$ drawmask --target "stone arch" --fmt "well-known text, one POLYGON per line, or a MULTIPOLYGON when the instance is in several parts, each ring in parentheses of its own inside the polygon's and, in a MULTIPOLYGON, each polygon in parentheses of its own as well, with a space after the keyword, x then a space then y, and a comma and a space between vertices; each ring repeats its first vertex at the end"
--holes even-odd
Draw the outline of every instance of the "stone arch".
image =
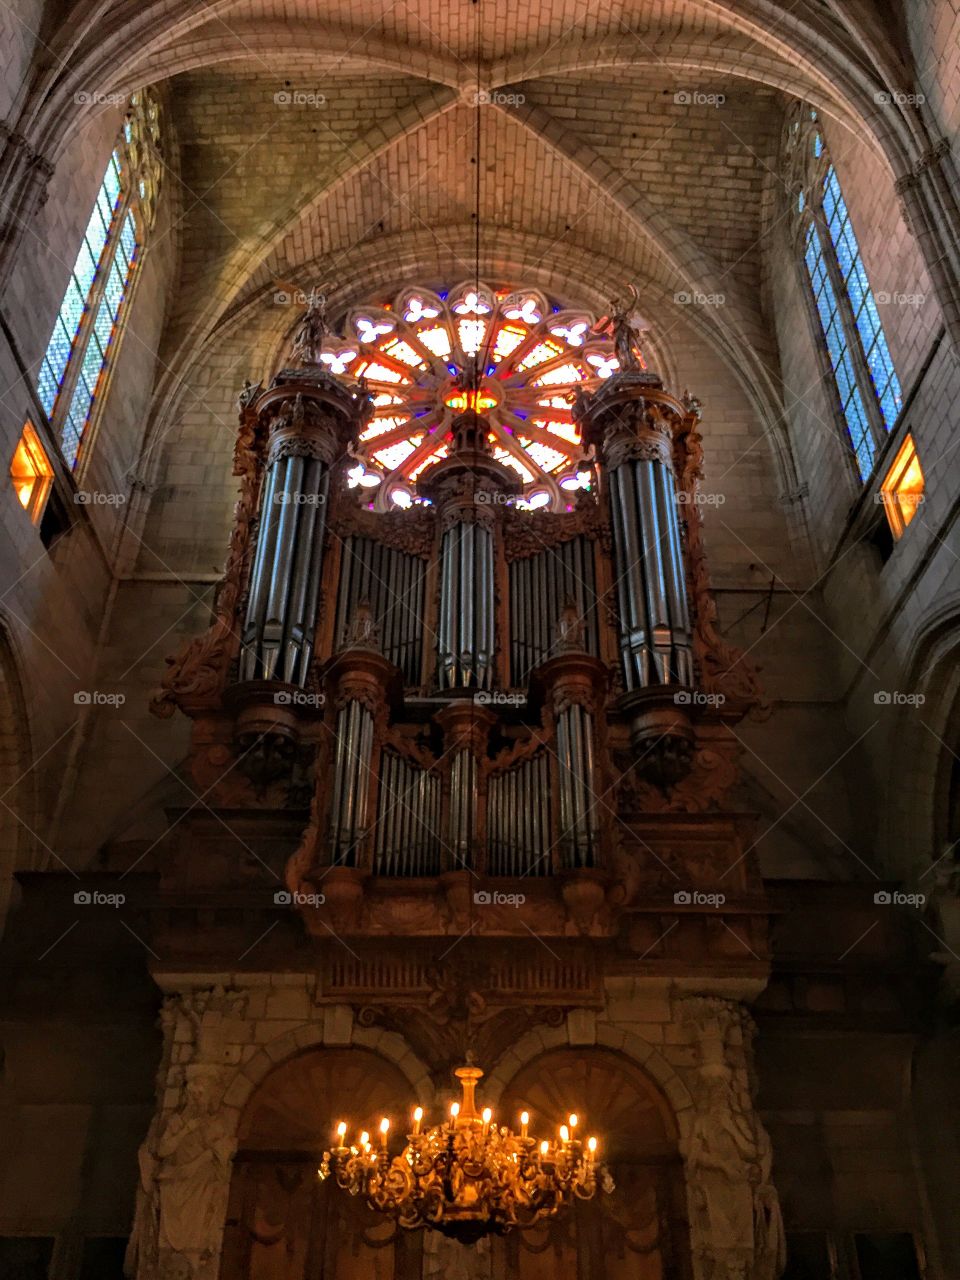
POLYGON ((960 752, 960 592, 954 592, 928 612, 917 631, 915 640, 903 666, 899 689, 924 696, 922 706, 901 706, 898 711, 888 740, 897 746, 889 752, 888 810, 879 828, 884 838, 883 863, 890 873, 911 884, 926 877, 926 892, 931 891, 927 872, 940 855, 947 836, 946 806, 951 774, 960 752))
MULTIPOLYGON (((224 1278, 316 1274, 316 1263, 307 1260, 323 1256, 322 1275, 367 1275, 375 1257, 392 1258, 394 1274, 413 1275, 423 1247, 421 1241, 366 1205, 364 1198, 345 1195, 333 1181, 317 1179, 318 1165, 341 1120, 347 1123, 349 1139, 355 1140, 362 1128, 374 1135, 381 1116, 394 1116, 409 1083, 403 1070, 384 1049, 390 1043, 377 1036, 378 1050, 356 1043, 310 1045, 274 1064, 252 1089, 237 1117, 237 1150, 233 1160, 219 1274, 224 1278)), ((282 1047, 271 1041, 267 1051, 282 1047)))
POLYGON ((549 1224, 507 1242, 508 1275, 527 1276, 527 1266, 547 1247, 553 1251, 557 1274, 585 1275, 588 1258, 600 1251, 610 1259, 610 1276, 621 1277, 662 1273, 686 1278, 690 1261, 690 1234, 687 1209, 687 1179, 681 1152, 680 1122, 670 1101, 645 1068, 618 1049, 599 1044, 573 1045, 568 1044, 534 1055, 508 1082, 500 1105, 504 1121, 515 1127, 517 1113, 524 1109, 530 1116, 531 1132, 536 1139, 552 1133, 571 1111, 580 1112, 580 1137, 598 1136, 601 1160, 613 1177, 613 1188, 600 1190, 588 1204, 574 1207, 567 1223, 554 1230, 549 1224), (643 1258, 655 1263, 648 1273, 643 1258))
POLYGON ((428 1102, 432 1099, 433 1089, 427 1067, 399 1034, 376 1028, 366 1028, 353 1025, 348 1034, 328 1034, 325 1018, 282 1033, 263 1046, 235 1075, 225 1091, 224 1103, 239 1115, 250 1099, 276 1069, 295 1058, 312 1051, 357 1048, 381 1058, 401 1073, 409 1086, 411 1096, 428 1102))
POLYGON ((594 1034, 579 1035, 573 1022, 568 1018, 566 1026, 538 1028, 527 1033, 498 1060, 485 1082, 484 1094, 493 1103, 497 1103, 512 1079, 531 1062, 547 1051, 572 1046, 587 1049, 594 1046, 620 1054, 645 1073, 667 1098, 677 1114, 693 1106, 693 1100, 688 1088, 675 1069, 652 1045, 637 1035, 606 1024, 597 1025, 594 1034))

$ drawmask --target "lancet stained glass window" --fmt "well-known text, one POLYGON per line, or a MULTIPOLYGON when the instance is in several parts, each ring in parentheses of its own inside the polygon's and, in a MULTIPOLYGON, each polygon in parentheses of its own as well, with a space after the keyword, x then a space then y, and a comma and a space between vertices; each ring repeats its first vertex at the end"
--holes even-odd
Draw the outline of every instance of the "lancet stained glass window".
POLYGON ((829 159, 814 111, 797 109, 787 127, 786 146, 798 190, 794 209, 801 228, 803 258, 836 387, 840 407, 861 482, 870 478, 883 434, 893 426, 903 405, 902 391, 835 169, 829 159))
POLYGON ((146 93, 134 95, 122 133, 111 156, 75 262, 39 372, 37 390, 42 407, 59 435, 64 458, 72 468, 77 465, 87 428, 99 396, 119 330, 124 305, 139 257, 139 245, 152 221, 160 174, 157 103, 146 93))
POLYGON ((469 282, 438 292, 425 288, 407 288, 395 297, 349 311, 344 325, 345 338, 329 340, 321 358, 333 373, 367 380, 375 410, 359 441, 364 465, 357 468, 355 483, 380 487, 377 500, 380 506, 409 505, 414 499, 413 484, 426 467, 445 456, 451 424, 458 414, 471 408, 488 421, 493 455, 516 472, 524 487, 520 505, 561 509, 592 482, 572 407, 577 393, 593 390, 618 368, 608 330, 586 312, 562 307, 534 288, 500 288, 469 282))

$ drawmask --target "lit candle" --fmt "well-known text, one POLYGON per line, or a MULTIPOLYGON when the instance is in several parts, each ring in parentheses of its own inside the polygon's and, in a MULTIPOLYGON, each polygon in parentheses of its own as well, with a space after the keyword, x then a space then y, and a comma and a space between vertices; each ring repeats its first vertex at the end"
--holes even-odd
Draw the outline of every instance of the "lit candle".
POLYGON ((365 1149, 369 1144, 369 1135, 367 1131, 361 1131, 359 1142, 360 1148, 365 1149))
POLYGON ((390 1122, 387 1117, 382 1118, 380 1123, 381 1145, 386 1148, 387 1141, 387 1137, 390 1126, 390 1122))
POLYGON ((571 1130, 575 1130, 578 1124, 578 1115, 575 1113, 571 1113, 568 1120, 568 1123, 571 1130))
POLYGON ((485 1135, 492 1119, 492 1109, 488 1107, 482 1111, 483 1131, 485 1135))
POLYGON ((529 1115, 528 1111, 523 1111, 520 1116, 521 1130, 521 1138, 526 1139, 528 1135, 529 1115))
POLYGON ((460 1104, 457 1102, 453 1102, 450 1107, 450 1112, 451 1118, 455 1120, 458 1117, 460 1109, 460 1104))
POLYGON ((415 1110, 413 1115, 414 1123, 413 1132, 415 1136, 420 1134, 421 1124, 423 1116, 423 1108, 419 1106, 415 1110))
POLYGON ((591 1158, 595 1157, 598 1143, 596 1137, 590 1137, 587 1144, 589 1153, 591 1158))
POLYGON ((570 1137, 568 1129, 566 1125, 561 1125, 559 1131, 561 1140, 565 1143, 569 1142, 570 1137))
POLYGON ((346 1134, 347 1126, 345 1122, 339 1122, 337 1128, 338 1146, 343 1147, 344 1145, 344 1139, 346 1134))
POLYGON ((542 1140, 540 1144, 540 1154, 542 1158, 546 1158, 548 1154, 549 1150, 549 1144, 547 1140, 542 1140))

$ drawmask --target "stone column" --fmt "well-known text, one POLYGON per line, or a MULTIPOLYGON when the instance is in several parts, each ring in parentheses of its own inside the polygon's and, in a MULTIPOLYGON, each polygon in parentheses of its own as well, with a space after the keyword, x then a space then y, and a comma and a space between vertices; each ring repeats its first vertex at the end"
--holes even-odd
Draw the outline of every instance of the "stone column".
POLYGON ((686 1166, 692 1253, 697 1280, 775 1280, 785 1264, 785 1238, 777 1193, 771 1178, 772 1154, 770 1140, 755 1110, 751 1050, 755 1028, 744 1006, 735 1000, 714 996, 685 996, 676 1002, 680 1024, 686 1028, 699 1060, 688 1081, 695 1108, 685 1119, 680 1143, 686 1166))
POLYGON ((172 995, 165 1000, 162 1018, 164 1046, 158 1089, 158 1108, 139 1153, 140 1181, 137 1192, 135 1216, 124 1269, 133 1280, 217 1280, 237 1134, 238 1110, 224 1105, 224 1092, 237 1057, 246 996, 217 987, 172 995))

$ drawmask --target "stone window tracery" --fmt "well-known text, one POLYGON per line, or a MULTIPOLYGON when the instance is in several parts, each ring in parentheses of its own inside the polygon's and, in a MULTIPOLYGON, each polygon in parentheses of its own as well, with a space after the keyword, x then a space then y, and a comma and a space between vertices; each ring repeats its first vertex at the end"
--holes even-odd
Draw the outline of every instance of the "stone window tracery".
POLYGON ((147 90, 131 96, 129 110, 109 161, 77 255, 39 373, 37 389, 40 402, 59 438, 65 460, 73 469, 77 466, 92 417, 103 398, 106 380, 144 240, 154 220, 162 166, 159 154, 160 122, 159 105, 147 90))
POLYGON ((494 456, 517 472, 524 489, 518 505, 561 509, 573 503, 576 490, 592 486, 592 474, 572 412, 576 394, 590 391, 619 368, 607 329, 586 311, 561 307, 535 288, 496 288, 473 282, 439 292, 420 287, 406 287, 392 300, 350 309, 346 316, 343 339, 329 339, 321 357, 332 373, 365 380, 375 403, 372 418, 360 438, 360 458, 349 483, 378 489, 375 504, 383 510, 416 502, 413 484, 426 467, 446 456, 451 423, 463 411, 473 409, 488 422, 494 456))
POLYGON ((798 104, 787 123, 784 144, 786 162, 794 198, 794 215, 807 282, 832 372, 840 410, 861 482, 866 482, 871 475, 882 439, 895 423, 903 405, 902 391, 848 210, 814 110, 798 104))

